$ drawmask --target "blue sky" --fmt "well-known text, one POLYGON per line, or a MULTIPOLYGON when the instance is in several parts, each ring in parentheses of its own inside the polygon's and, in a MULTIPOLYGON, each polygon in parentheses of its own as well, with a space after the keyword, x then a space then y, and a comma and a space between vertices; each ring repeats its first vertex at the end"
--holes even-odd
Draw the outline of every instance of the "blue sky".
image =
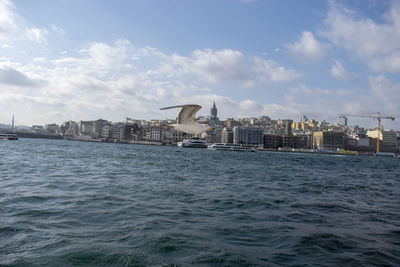
MULTIPOLYGON (((194 103, 204 106, 199 115, 207 115, 214 100, 221 118, 269 116, 274 119, 290 118, 296 121, 303 115, 318 120, 336 121, 339 113, 400 115, 400 1, 296 1, 238 0, 200 1, 188 0, 106 1, 84 0, 44 1, 0 0, 0 123, 8 123, 13 113, 18 124, 41 124, 71 120, 106 119, 117 122, 127 117, 145 119, 175 117, 175 111, 159 111, 160 107, 179 104, 194 103)), ((349 118, 350 124, 359 124, 365 127, 374 126, 376 122, 368 119, 349 118)), ((384 121, 385 128, 400 129, 398 121, 384 121)))

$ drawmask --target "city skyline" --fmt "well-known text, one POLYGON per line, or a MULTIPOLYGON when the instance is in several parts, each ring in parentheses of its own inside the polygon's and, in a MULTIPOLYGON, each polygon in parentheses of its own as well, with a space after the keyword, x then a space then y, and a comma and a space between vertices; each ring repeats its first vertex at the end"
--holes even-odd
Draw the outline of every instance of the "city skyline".
MULTIPOLYGON (((289 120, 296 123, 297 122, 315 121, 316 122, 324 122, 331 125, 339 125, 347 127, 359 127, 367 129, 373 129, 377 128, 377 125, 373 125, 369 127, 352 123, 352 119, 358 117, 358 115, 352 116, 345 114, 338 114, 338 119, 335 121, 318 121, 313 118, 309 118, 304 114, 300 119, 282 118, 270 118, 269 116, 263 115, 259 117, 252 117, 220 118, 217 115, 218 110, 216 106, 215 102, 213 102, 208 114, 201 115, 195 117, 199 120, 205 119, 210 120, 217 120, 223 122, 229 120, 237 120, 237 121, 253 119, 261 119, 264 117, 268 117, 272 121, 285 121, 289 120)), ((162 119, 156 118, 146 120, 142 118, 128 117, 122 118, 118 120, 114 121, 110 120, 106 118, 97 118, 86 120, 79 119, 75 120, 71 119, 61 122, 47 122, 41 125, 52 125, 50 124, 62 125, 68 122, 76 122, 89 121, 102 120, 107 121, 111 123, 119 123, 128 120, 145 121, 149 122, 156 121, 162 121, 177 120, 177 116, 168 118, 167 117, 162 119)), ((4 123, 0 122, 0 128, 7 126, 11 128, 24 128, 28 127, 39 126, 39 124, 24 125, 20 124, 20 125, 15 124, 14 113, 12 116, 11 123, 4 123)), ((397 130, 385 127, 386 117, 382 117, 385 119, 381 123, 381 130, 397 130)), ((374 117, 374 121, 377 121, 375 116, 367 116, 362 119, 370 120, 374 117)))
MULTIPOLYGON (((207 116, 214 100, 222 118, 269 116, 274 119, 288 119, 299 120, 302 114, 319 121, 337 122, 339 113, 376 115, 376 111, 396 118, 396 122, 384 121, 385 128, 399 130, 400 88, 400 3, 396 1, 328 1, 309 1, 305 2, 241 0, 219 1, 174 1, 170 2, 154 1, 111 2, 103 1, 37 1, 33 2, 0 0, 0 123, 8 124, 13 113, 18 125, 61 123, 68 120, 89 120, 101 118, 118 122, 126 116, 149 120, 177 117, 174 112, 159 112, 160 107, 191 103, 203 105, 198 115, 207 116)), ((376 120, 349 118, 349 124, 372 128, 376 125, 376 120)))

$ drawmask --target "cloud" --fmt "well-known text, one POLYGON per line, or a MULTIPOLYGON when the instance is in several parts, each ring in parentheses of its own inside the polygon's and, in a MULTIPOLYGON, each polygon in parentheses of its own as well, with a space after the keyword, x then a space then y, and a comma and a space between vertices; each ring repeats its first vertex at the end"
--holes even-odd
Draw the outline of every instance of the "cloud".
POLYGON ((0 34, 7 33, 11 33, 15 32, 17 28, 15 20, 15 15, 13 12, 13 4, 8 0, 0 0, 0 34))
POLYGON ((315 39, 314 35, 310 32, 304 31, 299 41, 293 44, 286 45, 288 49, 292 55, 301 60, 306 61, 310 60, 313 61, 319 61, 325 58, 326 54, 329 49, 329 45, 322 43, 315 39))
POLYGON ((49 33, 47 29, 41 28, 43 29, 37 28, 29 28, 31 29, 26 29, 26 35, 29 40, 39 43, 42 43, 46 41, 46 37, 49 33))
POLYGON ((371 90, 372 95, 375 96, 377 101, 381 101, 387 103, 397 103, 397 108, 399 108, 399 104, 398 101, 400 101, 400 83, 394 83, 387 78, 383 76, 379 75, 381 76, 377 76, 371 77, 369 78, 369 82, 371 90))
POLYGON ((231 81, 248 79, 250 75, 246 67, 245 59, 241 52, 235 50, 227 49, 216 51, 209 49, 197 50, 193 51, 190 57, 186 57, 175 54, 167 58, 168 61, 165 65, 167 71, 174 72, 177 70, 179 74, 194 74, 205 79, 209 82, 213 83, 231 81))
POLYGON ((319 97, 323 96, 332 97, 334 96, 339 97, 348 97, 353 94, 354 94, 354 92, 346 90, 333 90, 317 88, 312 88, 303 84, 299 84, 297 87, 293 87, 289 88, 289 92, 293 94, 300 95, 304 95, 314 97, 319 97))
POLYGON ((23 73, 17 70, 10 67, 4 66, 0 66, 0 84, 13 85, 13 86, 26 87, 37 87, 39 84, 39 82, 32 79, 23 73))
POLYGON ((49 30, 59 35, 63 35, 65 34, 65 30, 62 28, 54 24, 50 24, 49 26, 49 30))
POLYGON ((2 47, 2 48, 7 49, 11 49, 15 47, 12 45, 7 44, 3 44, 2 47))
POLYGON ((324 21, 325 29, 320 33, 337 46, 345 49, 350 53, 368 64, 371 69, 378 72, 389 72, 396 73, 400 72, 400 2, 396 1, 392 1, 390 8, 384 15, 382 23, 378 23, 351 10, 335 2, 330 2, 330 8, 324 21))
POLYGON ((292 81, 298 79, 302 76, 298 71, 288 69, 271 60, 267 60, 256 57, 252 58, 245 57, 240 51, 229 49, 218 50, 206 49, 204 50, 196 50, 192 52, 191 56, 187 57, 175 54, 170 56, 164 55, 163 57, 164 61, 158 71, 161 73, 168 73, 174 76, 183 76, 194 75, 207 82, 212 83, 217 83, 242 82, 242 87, 252 87, 259 83, 278 82, 292 81))
POLYGON ((98 65, 105 66, 109 66, 116 63, 123 62, 127 57, 126 53, 130 46, 131 46, 130 42, 124 39, 116 40, 115 46, 111 46, 107 44, 99 42, 93 42, 90 46, 88 50, 86 51, 98 65))
POLYGON ((144 118, 166 116, 158 111, 158 107, 170 104, 195 102, 207 107, 215 100, 225 110, 224 114, 238 115, 242 116, 261 115, 264 108, 262 104, 252 100, 235 101, 229 97, 212 93, 214 84, 233 86, 231 90, 242 90, 239 85, 251 87, 265 83, 297 80, 301 75, 296 71, 286 68, 271 60, 247 57, 239 51, 230 49, 216 50, 207 49, 194 51, 187 57, 176 54, 168 55, 154 48, 149 47, 137 48, 125 39, 119 39, 113 43, 91 42, 77 53, 59 54, 59 58, 37 57, 29 64, 7 61, 1 69, 0 90, 11 84, 17 86, 26 88, 23 93, 0 97, 0 111, 6 109, 29 110, 29 114, 19 114, 27 119, 26 123, 47 123, 51 121, 59 122, 72 119, 95 119, 101 117, 115 121, 127 116, 131 116, 144 118), (39 113, 47 115, 41 118, 32 114, 39 113), (10 103, 10 97, 16 101, 10 103))
POLYGON ((331 75, 337 79, 342 80, 350 80, 356 77, 357 75, 354 73, 348 72, 343 66, 339 60, 334 60, 334 64, 332 66, 330 70, 331 75))
POLYGON ((261 79, 264 80, 268 82, 281 82, 294 81, 300 79, 303 75, 298 71, 292 69, 288 69, 282 66, 280 66, 274 61, 261 59, 256 57, 254 60, 255 65, 254 70, 256 72, 266 76, 261 79))
POLYGON ((34 62, 44 63, 47 62, 46 58, 42 57, 38 57, 34 59, 34 62))

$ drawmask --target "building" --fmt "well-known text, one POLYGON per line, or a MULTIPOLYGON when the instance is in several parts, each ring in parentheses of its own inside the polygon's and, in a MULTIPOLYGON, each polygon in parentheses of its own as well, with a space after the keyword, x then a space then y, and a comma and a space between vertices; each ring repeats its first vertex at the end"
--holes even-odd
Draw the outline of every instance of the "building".
POLYGON ((112 126, 108 124, 103 126, 101 132, 101 136, 97 138, 107 139, 111 138, 112 128, 112 126))
POLYGON ((88 136, 92 136, 93 127, 94 123, 94 121, 80 121, 79 125, 80 133, 81 135, 88 136))
MULTIPOLYGON (((381 131, 379 132, 380 146, 380 151, 385 152, 393 152, 396 150, 397 144, 397 132, 395 131, 381 131)), ((372 130, 367 132, 367 136, 371 138, 376 140, 378 137, 378 130, 372 130)))
POLYGON ((227 119, 224 123, 224 126, 228 128, 232 128, 236 126, 242 126, 242 123, 236 120, 231 119, 227 119))
POLYGON ((205 133, 205 138, 206 142, 211 144, 214 143, 221 143, 221 131, 219 130, 207 130, 205 133))
POLYGON ((343 132, 323 131, 317 131, 313 133, 313 147, 314 149, 327 150, 331 150, 344 149, 345 140, 344 138, 344 134, 343 132))
POLYGON ((45 127, 45 132, 50 135, 55 135, 59 133, 60 133, 60 128, 57 124, 53 123, 51 124, 46 124, 45 127))
POLYGON ((154 141, 162 141, 162 128, 160 127, 150 127, 146 129, 143 135, 144 138, 145 136, 145 140, 154 141))
POLYGON ((265 134, 263 137, 263 142, 264 148, 271 149, 277 149, 281 148, 288 149, 310 149, 312 146, 311 140, 311 136, 305 135, 293 136, 295 135, 283 135, 265 134))
POLYGON ((62 124, 60 128, 62 135, 67 136, 75 136, 79 134, 79 126, 77 122, 73 121, 67 121, 62 124))
POLYGON ((233 143, 233 130, 230 128, 225 127, 221 132, 221 143, 233 143))
POLYGON ((263 147, 267 149, 275 149, 275 150, 281 147, 282 147, 283 140, 283 136, 281 135, 265 134, 263 137, 263 147))
POLYGON ((114 139, 121 140, 125 139, 125 124, 121 123, 113 123, 111 129, 111 138, 114 139))
POLYGON ((32 125, 32 129, 31 127, 33 133, 38 133, 42 134, 45 133, 45 130, 43 126, 39 125, 32 125))
POLYGON ((210 110, 210 118, 212 121, 216 121, 218 120, 217 113, 217 109, 214 101, 213 106, 210 110))
POLYGON ((255 127, 249 127, 235 126, 233 129, 233 143, 236 144, 257 145, 263 144, 263 132, 261 128, 255 127))
POLYGON ((285 136, 291 136, 292 134, 292 126, 293 120, 286 120, 285 129, 285 136))
POLYGON ((338 120, 339 125, 346 126, 347 126, 348 120, 346 116, 342 115, 339 116, 339 122, 338 120))
POLYGON ((92 137, 95 138, 104 138, 102 137, 103 135, 102 130, 104 126, 109 125, 109 122, 106 120, 99 119, 99 120, 94 121, 92 131, 92 137))
POLYGON ((132 123, 134 124, 123 124, 125 125, 124 130, 124 138, 125 140, 129 140, 136 139, 139 129, 139 127, 137 123, 132 123))

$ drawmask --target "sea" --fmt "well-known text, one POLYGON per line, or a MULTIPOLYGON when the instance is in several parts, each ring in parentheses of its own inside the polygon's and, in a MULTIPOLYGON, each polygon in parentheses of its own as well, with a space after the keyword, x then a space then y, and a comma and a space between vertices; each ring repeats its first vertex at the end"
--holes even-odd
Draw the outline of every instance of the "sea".
POLYGON ((259 151, 255 153, 222 151, 166 146, 138 145, 21 138, 17 141, 0 141, 0 266, 400 266, 400 159, 393 157, 383 157, 273 152, 259 151))

